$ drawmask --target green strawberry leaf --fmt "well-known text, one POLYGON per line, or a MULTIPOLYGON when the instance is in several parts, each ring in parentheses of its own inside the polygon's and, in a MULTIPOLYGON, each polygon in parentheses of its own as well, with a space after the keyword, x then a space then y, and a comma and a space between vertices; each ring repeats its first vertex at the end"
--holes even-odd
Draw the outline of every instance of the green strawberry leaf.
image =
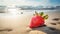
POLYGON ((41 12, 39 13, 41 17, 42 16, 44 15, 44 12, 41 12))
POLYGON ((38 15, 38 12, 35 11, 35 14, 38 15))
POLYGON ((46 15, 42 17, 45 19, 48 19, 48 15, 46 15))

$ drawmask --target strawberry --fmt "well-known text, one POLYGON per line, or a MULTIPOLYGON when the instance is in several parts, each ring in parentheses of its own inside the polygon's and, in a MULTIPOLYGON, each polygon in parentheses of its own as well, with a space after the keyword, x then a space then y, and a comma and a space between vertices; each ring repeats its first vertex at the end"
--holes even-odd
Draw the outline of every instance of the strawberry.
POLYGON ((45 14, 43 12, 39 13, 38 14, 35 10, 35 13, 33 17, 31 18, 31 22, 29 26, 31 28, 38 27, 39 26, 43 26, 45 22, 45 19, 48 19, 48 15, 42 16, 45 14))

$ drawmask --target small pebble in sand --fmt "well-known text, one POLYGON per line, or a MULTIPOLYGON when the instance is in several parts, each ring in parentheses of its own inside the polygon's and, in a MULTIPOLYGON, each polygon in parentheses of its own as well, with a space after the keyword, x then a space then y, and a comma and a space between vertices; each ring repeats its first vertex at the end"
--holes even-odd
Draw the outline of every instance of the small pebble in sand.
POLYGON ((42 32, 44 31, 33 30, 28 33, 30 34, 48 34, 44 32, 42 32))
POLYGON ((1 31, 12 31, 12 29, 2 29, 4 30, 0 30, 1 31))
POLYGON ((60 20, 60 18, 55 18, 51 20, 58 21, 60 20))
POLYGON ((56 25, 56 23, 55 23, 51 23, 49 24, 56 25))
POLYGON ((23 12, 20 13, 23 14, 23 12))

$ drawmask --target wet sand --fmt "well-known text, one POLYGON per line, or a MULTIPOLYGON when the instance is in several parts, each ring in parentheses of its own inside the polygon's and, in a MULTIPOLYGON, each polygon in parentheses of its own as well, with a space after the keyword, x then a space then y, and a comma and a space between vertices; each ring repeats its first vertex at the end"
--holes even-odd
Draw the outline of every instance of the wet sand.
POLYGON ((45 27, 38 27, 38 28, 34 28, 31 31, 26 31, 30 29, 27 29, 29 23, 30 23, 30 20, 32 16, 32 14, 24 14, 24 13, 23 14, 16 17, 14 16, 12 16, 11 18, 10 17, 8 19, 7 16, 6 17, 3 17, 3 19, 1 20, 2 17, 0 19, 1 22, 0 23, 2 24, 0 25, 0 29, 4 30, 3 29, 8 29, 7 31, 0 31, 0 34, 60 34, 60 24, 59 23, 60 23, 60 19, 59 18, 60 18, 60 13, 59 12, 51 12, 50 13, 49 12, 45 14, 48 14, 49 15, 49 19, 48 20, 47 19, 45 24, 48 26, 45 26, 45 27), (59 20, 54 20, 55 18, 58 18, 59 20), (55 23, 57 25, 51 24, 51 23, 55 23), (11 31, 8 31, 9 29, 12 29, 11 31), (5 18, 7 18, 6 20, 5 18), (17 17, 19 17, 17 18, 17 17), (3 21, 5 21, 3 22, 3 21), (14 22, 12 23, 12 22, 14 22), (12 17, 13 17, 13 18, 12 17), (8 22, 7 21, 8 21, 8 22))

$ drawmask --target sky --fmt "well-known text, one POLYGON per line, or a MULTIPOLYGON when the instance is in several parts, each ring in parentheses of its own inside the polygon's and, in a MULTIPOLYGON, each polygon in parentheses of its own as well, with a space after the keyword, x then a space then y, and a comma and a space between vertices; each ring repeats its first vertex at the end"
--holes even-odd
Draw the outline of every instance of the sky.
POLYGON ((59 6, 60 4, 60 0, 0 0, 0 5, 14 5, 27 6, 59 6))

